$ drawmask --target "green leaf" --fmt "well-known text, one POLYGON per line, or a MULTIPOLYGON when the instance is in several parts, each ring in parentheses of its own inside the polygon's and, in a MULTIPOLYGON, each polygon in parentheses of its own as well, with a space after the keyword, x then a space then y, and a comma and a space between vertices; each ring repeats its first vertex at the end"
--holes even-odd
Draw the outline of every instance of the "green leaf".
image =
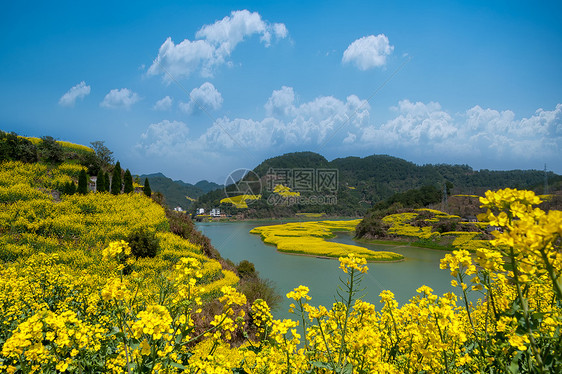
POLYGON ((350 363, 348 363, 343 369, 341 372, 343 374, 352 374, 353 372, 353 365, 350 363))
POLYGON ((169 364, 173 367, 184 370, 187 370, 187 368, 181 364, 177 363, 172 361, 172 362, 169 364))
POLYGON ((314 361, 310 363, 314 366, 314 367, 328 369, 332 370, 333 369, 330 363, 322 362, 318 361, 314 361))

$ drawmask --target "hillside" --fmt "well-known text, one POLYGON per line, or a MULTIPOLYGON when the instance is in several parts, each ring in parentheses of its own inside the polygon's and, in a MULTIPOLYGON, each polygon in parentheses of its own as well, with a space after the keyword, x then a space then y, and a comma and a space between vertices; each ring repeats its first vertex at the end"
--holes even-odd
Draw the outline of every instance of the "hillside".
POLYGON ((175 181, 161 173, 155 173, 153 174, 144 174, 139 176, 140 182, 144 183, 145 178, 148 178, 151 188, 153 192, 159 192, 163 194, 168 207, 173 208, 179 206, 186 210, 192 207, 192 204, 195 199, 211 191, 222 188, 222 186, 215 183, 206 181, 206 180, 198 182, 195 185, 178 180, 175 181), (191 200, 186 197, 188 197, 194 200, 191 200))
MULTIPOLYGON (((516 170, 506 171, 474 170, 467 165, 418 165, 402 159, 386 155, 374 155, 362 158, 356 157, 339 158, 329 161, 321 155, 311 152, 295 152, 265 160, 252 171, 260 177, 260 183, 250 183, 254 195, 261 195, 261 199, 252 202, 248 209, 238 209, 230 204, 219 202, 228 196, 224 191, 218 190, 202 195, 198 200, 197 205, 208 209, 220 206, 225 213, 243 218, 261 218, 293 216, 296 212, 325 213, 329 215, 352 216, 362 216, 375 204, 398 193, 425 186, 433 186, 441 195, 446 183, 450 194, 483 194, 485 190, 509 187, 522 189, 533 188, 540 194, 544 183, 544 171, 534 170, 516 170), (272 189, 276 184, 282 184, 300 195, 289 200, 280 198, 272 189), (334 186, 322 185, 318 172, 333 172, 338 181, 334 186), (296 177, 298 172, 300 176, 308 174, 313 182, 312 188, 302 188, 303 182, 296 177)), ((553 181, 559 180, 560 176, 549 171, 548 178, 553 181)), ((234 192, 234 185, 227 188, 230 198, 234 192)))

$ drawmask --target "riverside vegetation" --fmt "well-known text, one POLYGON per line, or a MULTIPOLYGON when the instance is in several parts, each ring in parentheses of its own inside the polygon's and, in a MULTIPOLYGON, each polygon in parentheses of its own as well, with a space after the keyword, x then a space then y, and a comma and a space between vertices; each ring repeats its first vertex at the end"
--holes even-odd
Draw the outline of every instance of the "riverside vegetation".
POLYGON ((52 166, 5 161, 0 167, 0 238, 2 247, 0 271, 0 370, 11 373, 55 372, 174 373, 375 373, 560 372, 562 368, 562 328, 561 254, 562 212, 554 210, 545 212, 535 206, 542 202, 533 192, 508 189, 487 193, 480 203, 489 210, 482 218, 503 229, 486 247, 476 249, 474 257, 462 249, 445 255, 440 266, 450 271, 461 297, 449 293, 438 297, 429 287, 421 286, 416 297, 400 307, 389 290, 381 293, 381 307, 361 301, 361 279, 368 270, 365 258, 351 254, 339 258, 343 277, 336 301, 331 307, 313 306, 306 285, 287 293, 295 320, 274 320, 266 302, 257 298, 249 307, 247 297, 235 289, 239 277, 205 254, 203 246, 171 233, 164 209, 142 194, 113 195, 106 193, 64 196, 58 202, 50 192, 60 183, 76 179, 82 168, 71 164, 52 166), (154 257, 136 256, 134 245, 123 240, 140 229, 153 234, 161 246, 154 257), (469 303, 467 294, 475 291, 483 296, 476 304, 469 303))

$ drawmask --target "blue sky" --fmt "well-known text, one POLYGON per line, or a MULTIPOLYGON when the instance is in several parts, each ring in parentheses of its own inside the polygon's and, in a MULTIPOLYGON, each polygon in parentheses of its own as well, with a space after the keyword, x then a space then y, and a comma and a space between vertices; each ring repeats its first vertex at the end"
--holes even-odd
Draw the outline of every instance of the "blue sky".
POLYGON ((50 135, 58 139, 89 145, 90 141, 103 140, 123 165, 136 174, 158 172, 192 183, 202 179, 223 183, 230 170, 255 167, 264 159, 288 152, 310 150, 329 158, 387 154, 418 163, 465 163, 476 169, 543 169, 545 162, 548 169, 562 174, 562 27, 560 2, 459 1, 350 1, 216 2, 209 4, 188 1, 168 2, 44 2, 22 1, 3 4, 0 14, 0 129, 30 136, 50 135))

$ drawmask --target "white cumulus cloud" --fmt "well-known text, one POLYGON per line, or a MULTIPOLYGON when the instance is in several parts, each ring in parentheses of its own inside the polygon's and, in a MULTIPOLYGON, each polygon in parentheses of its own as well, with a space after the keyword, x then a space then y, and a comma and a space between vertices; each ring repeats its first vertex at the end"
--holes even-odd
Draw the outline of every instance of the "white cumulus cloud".
POLYGON ((189 129, 186 124, 180 121, 174 121, 164 120, 158 123, 150 124, 145 132, 141 134, 141 141, 135 146, 150 155, 164 156, 185 153, 187 147, 190 142, 188 137, 189 129))
POLYGON ((122 108, 129 109, 132 105, 140 100, 139 95, 130 90, 126 88, 120 89, 113 89, 105 96, 103 101, 100 104, 100 106, 108 108, 122 108))
POLYGON ((83 81, 69 89, 59 100, 59 105, 64 106, 74 106, 77 99, 82 99, 86 96, 90 94, 91 88, 89 85, 86 85, 85 81, 83 81))
POLYGON ((344 52, 342 60, 343 63, 351 63, 361 70, 367 70, 376 67, 384 66, 386 63, 386 58, 391 54, 394 49, 393 45, 390 45, 388 37, 383 34, 376 35, 378 36, 371 35, 360 38, 351 43, 344 52))
POLYGON ((217 90, 213 84, 209 82, 205 82, 199 87, 192 90, 190 94, 190 101, 186 103, 180 103, 179 105, 181 110, 187 113, 195 113, 199 111, 216 110, 222 106, 223 100, 221 93, 217 90))
POLYGON ((295 109, 294 105, 295 97, 294 91, 292 87, 282 86, 281 90, 274 90, 271 96, 268 100, 264 107, 268 116, 281 115, 288 115, 292 113, 295 109))
POLYGON ((172 105, 173 101, 173 99, 169 96, 165 96, 165 97, 157 101, 153 107, 154 110, 165 111, 170 109, 172 105))
POLYGON ((232 11, 231 14, 212 24, 203 26, 196 34, 196 40, 192 41, 186 39, 176 45, 169 36, 160 48, 158 55, 148 70, 148 75, 155 75, 162 74, 165 81, 169 82, 171 79, 170 75, 175 78, 186 77, 199 70, 202 76, 212 76, 214 68, 227 63, 228 58, 237 45, 249 37, 257 34, 266 47, 271 44, 272 35, 280 39, 287 37, 288 31, 285 25, 281 23, 270 24, 262 19, 259 13, 246 10, 232 11))

